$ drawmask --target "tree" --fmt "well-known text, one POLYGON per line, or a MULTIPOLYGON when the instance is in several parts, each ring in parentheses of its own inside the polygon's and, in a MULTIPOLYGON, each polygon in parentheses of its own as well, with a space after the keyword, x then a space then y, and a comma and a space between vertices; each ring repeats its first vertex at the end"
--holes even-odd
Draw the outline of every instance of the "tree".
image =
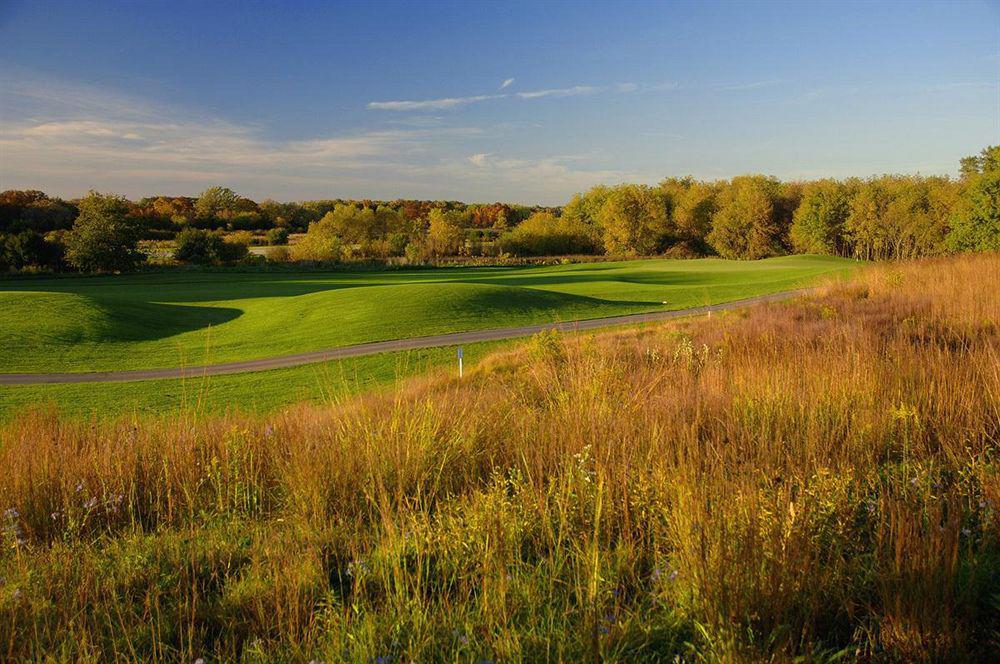
POLYGON ((660 183, 659 187, 667 193, 673 205, 671 217, 677 239, 696 246, 703 245, 707 236, 711 229, 711 219, 715 209, 715 187, 711 184, 697 181, 689 176, 684 178, 669 178, 660 183))
POLYGON ((670 204, 667 194, 663 191, 643 185, 622 185, 609 190, 603 204, 597 214, 597 221, 602 230, 605 249, 610 254, 651 255, 663 249, 672 232, 669 216, 670 204))
POLYGON ((707 238, 715 251, 725 258, 746 259, 758 259, 782 253, 782 229, 776 218, 775 204, 779 197, 779 182, 774 178, 761 175, 746 175, 733 178, 729 185, 723 187, 718 199, 718 208, 712 219, 712 229, 707 238))
POLYGON ((946 241, 949 248, 956 251, 1000 251, 1000 169, 994 169, 973 177, 963 190, 961 198, 950 221, 951 228, 946 241))
POLYGON ((324 216, 321 220, 309 224, 307 233, 296 243, 290 246, 289 252, 292 260, 301 261, 317 261, 322 262, 339 261, 343 256, 343 249, 341 240, 338 236, 334 220, 328 216, 324 216))
POLYGON ((558 217, 548 212, 537 212, 512 230, 500 237, 499 243, 503 251, 522 256, 528 255, 538 256, 568 254, 590 254, 599 253, 601 249, 601 242, 595 228, 574 218, 558 217))
POLYGON ((850 193, 846 184, 834 180, 821 180, 805 185, 802 199, 794 214, 790 235, 793 246, 798 252, 846 255, 849 251, 844 226, 850 211, 850 193))
POLYGON ((146 259, 138 248, 140 233, 136 223, 128 217, 130 208, 128 201, 123 196, 107 195, 92 191, 78 205, 80 211, 71 231, 66 238, 66 259, 73 267, 86 272, 115 272, 131 270, 146 259))
POLYGON ((455 211, 445 211, 439 208, 434 208, 428 215, 429 226, 427 235, 428 249, 433 256, 457 255, 464 236, 461 224, 461 214, 455 211))
POLYGON ((216 186, 205 190, 198 198, 194 206, 197 217, 202 219, 215 221, 228 219, 235 215, 240 209, 240 198, 232 189, 216 186))

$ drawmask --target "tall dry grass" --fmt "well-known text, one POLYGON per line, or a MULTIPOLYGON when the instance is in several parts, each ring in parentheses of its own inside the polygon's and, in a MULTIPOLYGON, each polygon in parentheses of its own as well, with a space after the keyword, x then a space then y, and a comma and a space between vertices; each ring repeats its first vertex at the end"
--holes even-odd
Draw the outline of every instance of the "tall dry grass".
POLYGON ((0 567, 0 659, 113 660, 377 661, 784 660, 992 660, 1000 648, 1000 465, 1000 256, 980 255, 877 267, 797 300, 710 318, 583 338, 537 337, 517 351, 496 356, 463 381, 441 376, 410 382, 404 388, 323 407, 301 406, 272 417, 233 415, 216 419, 78 424, 31 412, 0 431, 0 498, 4 544, 0 567))

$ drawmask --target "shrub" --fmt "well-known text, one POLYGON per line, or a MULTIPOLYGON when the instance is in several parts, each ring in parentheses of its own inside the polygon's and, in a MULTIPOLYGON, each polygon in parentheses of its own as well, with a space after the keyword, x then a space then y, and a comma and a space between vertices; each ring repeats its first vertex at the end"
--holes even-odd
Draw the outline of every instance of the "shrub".
POLYGON ((290 254, 292 259, 296 261, 319 261, 324 262, 341 260, 343 256, 343 248, 340 238, 321 221, 310 224, 308 232, 294 244, 290 245, 290 254))
POLYGON ((288 245, 289 232, 286 228, 272 228, 266 232, 266 243, 271 246, 288 245))
POLYGON ((174 257, 177 261, 205 265, 233 263, 246 257, 248 249, 245 243, 227 241, 219 231, 214 232, 193 228, 188 228, 178 234, 175 241, 176 245, 174 257))

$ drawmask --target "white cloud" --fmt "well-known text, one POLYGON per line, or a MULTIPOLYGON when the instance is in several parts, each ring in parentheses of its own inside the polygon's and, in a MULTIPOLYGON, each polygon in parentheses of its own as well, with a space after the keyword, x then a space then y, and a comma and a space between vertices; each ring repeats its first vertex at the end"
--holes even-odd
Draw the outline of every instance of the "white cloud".
POLYGON ((367 109, 376 110, 405 111, 432 110, 447 110, 478 102, 502 98, 507 95, 478 95, 474 96, 415 101, 410 100, 371 102, 367 105, 367 109))
POLYGON ((589 86, 577 86, 565 88, 548 89, 516 93, 517 96, 523 99, 533 99, 547 97, 566 97, 592 94, 603 91, 604 88, 589 86))
POLYGON ((515 82, 515 78, 511 77, 504 80, 499 87, 500 91, 508 87, 514 83, 515 82))
POLYGON ((76 196, 91 188, 135 197, 153 194, 195 194, 208 186, 223 184, 254 198, 304 199, 337 196, 380 198, 414 197, 558 204, 577 191, 601 182, 641 179, 634 175, 600 168, 600 156, 499 156, 488 149, 513 129, 503 123, 483 127, 460 126, 429 114, 388 122, 380 126, 291 139, 273 137, 261 126, 231 122, 205 114, 81 86, 31 78, 0 87, 0 176, 4 188, 39 188, 53 195, 76 196))

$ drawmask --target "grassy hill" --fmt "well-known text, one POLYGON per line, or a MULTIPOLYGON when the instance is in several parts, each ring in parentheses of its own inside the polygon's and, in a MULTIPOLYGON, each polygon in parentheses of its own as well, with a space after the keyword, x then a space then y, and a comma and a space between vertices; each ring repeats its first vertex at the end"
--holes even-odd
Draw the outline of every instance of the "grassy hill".
POLYGON ((0 346, 8 350, 0 356, 0 372, 45 372, 161 368, 259 358, 371 341, 562 320, 572 320, 695 306, 797 287, 825 275, 846 273, 859 264, 831 257, 791 256, 754 262, 706 260, 652 260, 523 268, 458 268, 407 271, 255 274, 176 273, 109 277, 83 277, 0 281, 0 346))
POLYGON ((0 651, 13 662, 53 654, 70 660, 273 661, 777 661, 991 661, 1000 646, 1000 468, 1000 327, 1000 256, 980 255, 917 263, 880 265, 792 302, 723 315, 585 337, 544 335, 488 358, 464 379, 439 376, 415 379, 399 389, 259 415, 78 423, 30 413, 0 428, 0 506, 4 506, 0 571, 0 651))

